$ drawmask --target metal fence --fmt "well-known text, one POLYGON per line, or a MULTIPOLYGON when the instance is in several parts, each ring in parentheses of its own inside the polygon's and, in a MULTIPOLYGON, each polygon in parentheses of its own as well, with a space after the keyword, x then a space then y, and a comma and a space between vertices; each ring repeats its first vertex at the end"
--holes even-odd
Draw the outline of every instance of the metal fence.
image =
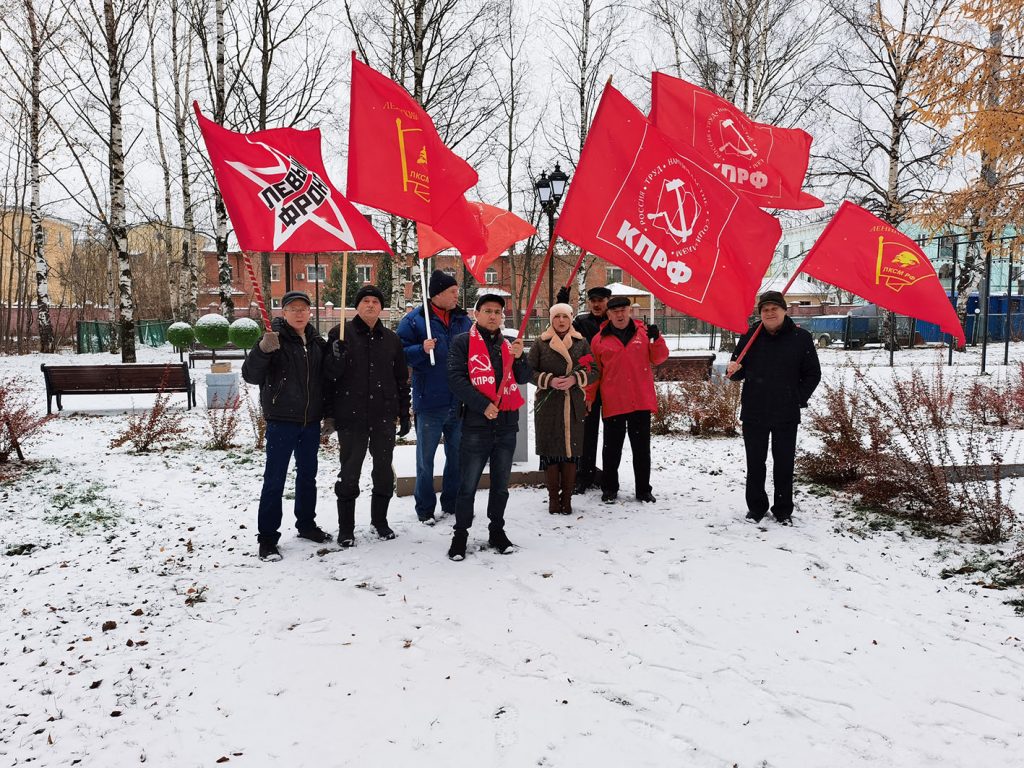
MULTIPOLYGON (((76 350, 77 354, 94 353, 108 351, 111 346, 111 333, 118 333, 118 326, 105 321, 78 321, 76 325, 76 350)), ((158 347, 166 343, 166 331, 173 321, 155 320, 143 320, 135 324, 136 337, 138 342, 147 346, 158 347)))

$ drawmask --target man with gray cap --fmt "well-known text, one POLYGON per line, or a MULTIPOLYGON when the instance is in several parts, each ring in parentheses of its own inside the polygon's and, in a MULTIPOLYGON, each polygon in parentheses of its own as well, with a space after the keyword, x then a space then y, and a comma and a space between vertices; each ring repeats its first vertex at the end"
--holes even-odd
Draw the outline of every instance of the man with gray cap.
POLYGON ((273 319, 271 327, 249 353, 242 367, 242 376, 247 383, 259 386, 261 406, 266 423, 266 461, 258 514, 259 558, 266 561, 281 560, 278 544, 282 519, 282 498, 291 456, 295 455, 296 471, 294 511, 298 536, 320 544, 330 538, 315 522, 317 469, 323 405, 322 368, 327 345, 314 326, 309 323, 311 304, 309 296, 301 291, 289 291, 282 297, 282 316, 273 319))
POLYGON ((387 514, 395 483, 392 461, 398 421, 398 437, 410 432, 408 367, 402 345, 396 334, 378 320, 385 301, 383 294, 375 285, 364 285, 355 295, 356 317, 346 323, 343 339, 340 325, 330 329, 328 337, 329 350, 324 370, 329 381, 326 409, 331 421, 324 420, 330 430, 336 425, 338 433, 340 468, 335 486, 339 523, 338 543, 345 548, 355 546, 354 528, 356 500, 360 493, 359 482, 363 463, 368 449, 373 460, 370 520, 379 540, 395 539, 395 533, 388 525, 387 514))
POLYGON ((761 319, 740 338, 726 372, 730 379, 743 381, 740 416, 747 464, 746 488, 747 520, 757 524, 769 512, 769 500, 765 489, 767 457, 770 439, 773 461, 774 500, 771 511, 776 521, 783 525, 791 525, 793 506, 793 479, 796 443, 800 414, 820 381, 821 373, 817 352, 810 333, 796 325, 787 314, 787 304, 781 292, 768 290, 759 297, 756 310, 761 319))
POLYGON ((407 361, 412 370, 412 405, 415 416, 416 450, 416 482, 414 491, 415 507, 418 519, 426 525, 434 525, 437 498, 434 488, 434 461, 437 450, 443 435, 445 456, 440 499, 441 515, 454 514, 460 475, 459 455, 462 423, 458 416, 458 401, 450 390, 447 374, 447 362, 450 345, 455 337, 470 330, 472 322, 466 311, 458 306, 459 290, 455 277, 436 269, 429 279, 428 298, 425 304, 407 313, 398 326, 397 333, 402 342, 407 361), (430 336, 426 333, 428 316, 430 336))

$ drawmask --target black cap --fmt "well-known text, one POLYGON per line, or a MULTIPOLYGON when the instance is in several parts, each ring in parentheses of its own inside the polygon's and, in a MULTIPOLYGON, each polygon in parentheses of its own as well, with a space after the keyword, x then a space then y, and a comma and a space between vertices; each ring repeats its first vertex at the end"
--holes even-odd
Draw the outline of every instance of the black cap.
POLYGON ((376 297, 380 302, 382 307, 387 305, 386 304, 384 296, 380 289, 371 284, 363 286, 357 291, 354 302, 355 306, 358 307, 359 303, 365 298, 369 296, 376 297))
POLYGON ((608 302, 607 309, 610 310, 623 307, 630 307, 631 303, 628 297, 624 296, 614 296, 608 302))
POLYGON ((757 305, 757 312, 760 312, 763 306, 767 304, 776 304, 784 310, 787 310, 787 304, 782 293, 778 291, 766 291, 760 295, 757 305))
POLYGON ((449 288, 457 285, 456 279, 447 273, 440 270, 434 270, 430 276, 428 290, 428 297, 431 298, 449 288))
POLYGON ((304 291, 293 290, 285 293, 281 300, 281 306, 282 308, 286 306, 294 300, 300 300, 311 306, 312 303, 309 296, 304 291))
POLYGON ((588 289, 587 294, 587 298, 591 300, 600 299, 606 299, 612 296, 611 290, 603 286, 598 286, 588 289))
POLYGON ((478 296, 475 306, 476 311, 485 303, 497 303, 504 308, 505 306, 505 298, 499 295, 492 293, 485 293, 478 296))

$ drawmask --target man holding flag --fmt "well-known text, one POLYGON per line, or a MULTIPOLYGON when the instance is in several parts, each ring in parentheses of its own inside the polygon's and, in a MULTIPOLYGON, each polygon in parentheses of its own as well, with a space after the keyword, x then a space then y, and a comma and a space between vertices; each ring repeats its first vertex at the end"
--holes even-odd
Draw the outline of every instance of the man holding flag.
POLYGON ((811 334, 797 326, 787 314, 787 304, 782 292, 768 291, 760 295, 757 306, 761 321, 740 338, 726 371, 728 378, 744 381, 741 397, 741 419, 747 467, 746 486, 747 519, 757 524, 769 512, 769 501, 765 489, 767 453, 770 439, 773 461, 774 503, 771 508, 774 517, 781 525, 790 525, 793 508, 793 477, 796 443, 800 414, 820 381, 822 373, 811 334), (742 363, 736 359, 743 354, 742 363))

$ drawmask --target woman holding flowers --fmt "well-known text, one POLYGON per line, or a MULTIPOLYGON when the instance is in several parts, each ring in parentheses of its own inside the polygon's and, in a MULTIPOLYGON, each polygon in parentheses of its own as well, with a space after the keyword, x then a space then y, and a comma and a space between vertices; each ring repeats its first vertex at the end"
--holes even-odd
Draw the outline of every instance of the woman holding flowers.
POLYGON ((537 388, 534 407, 535 417, 536 451, 540 458, 540 467, 546 474, 546 483, 549 495, 549 514, 572 514, 571 499, 575 482, 578 459, 582 452, 584 419, 588 415, 584 388, 597 381, 598 375, 588 343, 572 325, 573 313, 569 304, 559 303, 550 308, 550 324, 530 349, 528 361, 533 371, 533 381, 537 388))

